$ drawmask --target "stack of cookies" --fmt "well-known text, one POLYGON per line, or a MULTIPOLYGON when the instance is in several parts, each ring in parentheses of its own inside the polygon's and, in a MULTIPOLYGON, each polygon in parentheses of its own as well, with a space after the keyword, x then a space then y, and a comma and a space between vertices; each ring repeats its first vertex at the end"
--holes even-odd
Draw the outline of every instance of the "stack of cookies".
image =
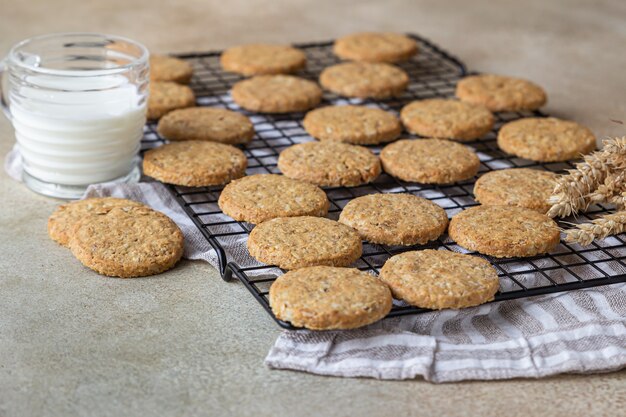
MULTIPOLYGON (((316 140, 284 148, 276 162, 281 174, 258 174, 246 176, 247 158, 241 150, 255 135, 253 124, 245 115, 229 110, 193 106, 193 94, 180 84, 188 82, 191 75, 179 60, 158 57, 153 63, 152 118, 160 118, 157 132, 171 143, 145 153, 143 173, 160 181, 183 186, 225 185, 217 203, 223 212, 235 220, 255 224, 247 243, 250 255, 261 262, 289 270, 272 284, 268 299, 277 318, 308 329, 349 329, 369 324, 384 317, 391 309, 393 297, 418 307, 434 309, 470 307, 492 300, 499 287, 498 273, 484 257, 430 249, 410 251, 405 249, 440 239, 445 232, 463 248, 493 257, 528 257, 549 252, 558 244, 560 235, 556 223, 545 215, 556 174, 530 169, 509 169, 490 172, 477 179, 473 193, 480 204, 448 219, 446 212, 434 202, 409 194, 372 194, 355 198, 344 207, 337 221, 326 218, 330 203, 323 188, 354 187, 376 181, 382 172, 403 181, 425 184, 448 184, 476 178, 480 167, 479 157, 466 143, 479 140, 495 128, 494 112, 534 111, 548 100, 542 88, 524 79, 493 75, 472 75, 456 84, 456 98, 433 98, 409 102, 396 114, 366 105, 333 105, 316 108, 322 100, 322 89, 344 98, 380 100, 404 95, 411 78, 398 64, 419 53, 415 40, 396 33, 358 33, 336 40, 332 50, 343 62, 323 69, 318 82, 293 75, 307 66, 305 53, 288 45, 251 44, 229 48, 221 56, 222 69, 245 77, 231 88, 232 100, 241 108, 254 113, 282 113, 305 112, 301 125, 316 140), (385 262, 377 278, 351 267, 362 255, 362 242, 405 248, 385 262), (378 157, 367 146, 383 146, 378 157), (401 138, 403 130, 420 138, 401 138)), ((526 118, 502 125, 496 140, 502 151, 515 156, 541 162, 570 160, 595 149, 595 138, 589 130, 573 122, 551 118, 526 118)))

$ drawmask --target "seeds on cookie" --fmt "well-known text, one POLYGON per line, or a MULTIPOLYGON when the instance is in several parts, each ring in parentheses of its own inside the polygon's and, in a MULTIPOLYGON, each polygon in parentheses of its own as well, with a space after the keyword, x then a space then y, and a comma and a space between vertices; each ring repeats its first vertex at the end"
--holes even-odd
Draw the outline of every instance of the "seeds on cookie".
POLYGON ((388 314, 392 306, 392 297, 389 288, 379 280, 371 275, 353 268, 342 268, 323 266, 314 266, 288 272, 275 280, 270 288, 269 300, 273 313, 281 320, 287 321, 296 326, 314 330, 353 329, 376 322, 388 314))
POLYGON ((343 106, 329 106, 313 110, 307 113, 303 121, 304 128, 310 135, 322 141, 332 141, 363 145, 376 144, 392 141, 399 136, 402 131, 402 127, 398 119, 391 113, 380 109, 361 106, 345 105, 343 106))
POLYGON ((381 270, 380 279, 390 287, 395 298, 401 299, 416 307, 434 309, 440 309, 451 308, 456 309, 474 306, 493 300, 495 294, 499 288, 499 279, 495 268, 488 262, 480 257, 462 254, 444 250, 423 250, 407 252, 394 256, 388 259, 381 270))
POLYGON ((247 165, 247 159, 242 151, 232 146, 213 142, 193 141, 184 141, 167 144, 149 151, 145 153, 143 163, 144 174, 165 183, 187 186, 205 186, 225 184, 234 179, 244 176, 247 165))
POLYGON ((235 46, 224 51, 219 59, 224 70, 241 74, 245 76, 277 74, 285 74, 292 73, 305 67, 306 63, 306 56, 302 51, 293 47, 284 45, 264 44, 249 44, 247 45, 235 46))
POLYGON ((408 132, 426 137, 443 138, 461 141, 470 141, 480 138, 490 131, 493 127, 495 119, 491 112, 481 105, 470 104, 453 99, 431 99, 414 101, 405 106, 401 112, 401 119, 408 132))
POLYGON ((285 217, 272 219, 259 224, 253 229, 247 242, 247 246, 251 256, 261 262, 285 269, 295 269, 310 266, 324 265, 329 266, 347 266, 353 263, 362 255, 362 242, 357 232, 350 227, 329 219, 318 217, 302 216, 304 217, 285 217))
POLYGON ((341 96, 361 98, 376 98, 381 99, 401 95, 407 88, 409 81, 408 75, 401 69, 393 65, 382 63, 350 62, 335 65, 325 68, 320 75, 320 84, 326 89, 341 96))
POLYGON ((149 59, 150 69, 150 81, 170 81, 183 84, 187 84, 190 82, 193 72, 191 64, 183 60, 177 58, 161 55, 152 54, 149 59))
POLYGON ((511 111, 534 110, 538 109, 546 103, 547 99, 545 91, 539 86, 527 80, 518 78, 487 74, 475 75, 466 77, 457 83, 456 92, 456 96, 461 100, 465 102, 482 105, 491 111, 511 111))
POLYGON ((187 86, 178 84, 174 82, 160 81, 150 82, 150 90, 147 108, 147 119, 158 119, 167 113, 173 110, 183 108, 195 106, 195 97, 193 91, 187 86))
POLYGON ((560 241, 560 233, 557 224, 550 218, 545 215, 526 208, 511 206, 477 206, 465 210, 454 216, 450 222, 448 231, 451 238, 464 248, 500 258, 513 257, 527 257, 547 253, 554 249, 560 241))
POLYGON ((416 41, 404 35, 396 33, 388 33, 363 32, 349 35, 340 38, 336 40, 333 46, 333 52, 342 59, 355 61, 374 62, 382 62, 393 63, 406 60, 417 53, 417 45, 416 41))
POLYGON ((552 195, 558 175, 552 172, 526 168, 517 168, 492 171, 481 176, 475 183, 473 192, 477 201, 484 205, 508 205, 528 208, 545 214, 551 206, 548 202, 548 198, 552 195))
POLYGON ((340 215, 339 221, 357 230, 362 238, 368 242, 389 245, 407 245, 424 244, 439 237, 447 229, 448 221, 446 213, 440 206, 426 199, 409 194, 371 194, 353 199, 345 206, 340 215))
POLYGON ((383 168, 386 172, 394 177, 407 181, 431 184, 446 184, 469 179, 476 175, 480 166, 480 161, 478 157, 470 148, 455 142, 439 139, 403 139, 385 146, 381 152, 380 157, 383 168))
POLYGON ((157 130, 160 135, 169 140, 193 140, 210 141, 231 144, 244 144, 250 142, 255 133, 253 125, 247 117, 242 114, 222 108, 193 107, 184 109, 175 110, 167 114, 159 120, 157 130))
POLYGON ((371 182, 381 174, 381 166, 378 157, 366 148, 359 146, 346 144, 338 142, 308 142, 291 146, 280 153, 278 160, 278 167, 284 175, 320 186, 343 186, 352 187, 371 182))
POLYGON ((564 161, 578 158, 590 152, 596 148, 596 139, 593 133, 587 128, 575 122, 549 117, 547 118, 526 118, 506 123, 499 131, 497 139, 498 146, 507 153, 531 160, 546 162, 564 161))
POLYGON ((309 183, 289 178, 282 175, 268 174, 258 174, 244 177, 233 181, 224 188, 219 197, 218 204, 221 210, 227 215, 238 221, 244 221, 257 224, 270 219, 278 217, 313 216, 324 216, 328 213, 329 203, 326 194, 318 187, 309 183))
POLYGON ((286 75, 260 75, 249 79, 237 82, 233 87, 231 93, 234 102, 246 110, 265 113, 284 113, 306 111, 318 105, 322 97, 322 91, 316 83, 302 78, 286 75))
POLYGON ((69 243, 73 255, 86 266, 103 275, 126 278, 148 276, 163 272, 173 267, 182 257, 184 245, 184 237, 177 225, 165 215, 146 207, 116 207, 105 213, 86 217, 76 225, 69 243))
POLYGON ((48 219, 48 233, 50 238, 64 246, 68 246, 73 229, 78 222, 90 216, 104 214, 116 207, 142 207, 143 204, 132 200, 110 197, 103 197, 101 198, 89 198, 82 200, 76 201, 59 206, 48 219))

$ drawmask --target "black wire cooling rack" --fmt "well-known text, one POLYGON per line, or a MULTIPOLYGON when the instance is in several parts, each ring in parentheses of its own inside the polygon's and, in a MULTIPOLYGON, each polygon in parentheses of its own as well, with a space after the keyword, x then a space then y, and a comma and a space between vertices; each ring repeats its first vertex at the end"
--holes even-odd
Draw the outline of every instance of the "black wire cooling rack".
MULTIPOLYGON (((494 302, 611 284, 626 281, 626 235, 618 235, 583 247, 562 242, 551 254, 520 259, 500 259, 481 255, 494 265, 500 275, 500 290, 494 302)), ((192 187, 168 186, 173 195, 216 252, 222 277, 228 282, 235 275, 280 326, 293 330, 290 324, 279 320, 272 314, 267 297, 270 285, 284 271, 257 262, 246 253, 245 241, 253 226, 247 223, 235 221, 223 214, 216 203, 222 187, 192 187)), ((219 52, 178 55, 193 65, 194 75, 191 85, 196 94, 198 105, 228 108, 246 114, 254 123, 256 135, 252 142, 243 148, 249 163, 247 173, 279 173, 276 163, 279 152, 292 144, 313 140, 302 128, 303 113, 258 115, 241 109, 230 99, 229 90, 242 77, 221 71, 219 63, 219 52)), ((464 64, 427 40, 415 35, 409 35, 419 43, 419 55, 400 65, 409 75, 411 82, 405 94, 392 99, 375 101, 343 98, 326 93, 322 104, 365 104, 398 113, 402 106, 414 100, 438 97, 453 97, 456 82, 468 73, 464 64)), ((330 202, 329 218, 336 219, 344 206, 353 198, 370 193, 410 193, 434 201, 445 209, 449 217, 468 207, 476 205, 472 192, 475 179, 448 185, 428 185, 405 182, 383 174, 373 183, 351 188, 341 187, 325 188, 330 202)), ((545 116, 539 112, 496 113, 497 122, 492 132, 481 139, 466 144, 476 150, 481 161, 479 175, 494 170, 515 167, 532 167, 557 172, 573 167, 572 163, 538 163, 507 155, 498 149, 495 134, 503 123, 526 116, 545 116)), ((468 253, 445 235, 430 244, 410 247, 393 247, 364 243, 363 255, 355 266, 376 274, 390 256, 408 250, 431 248, 468 253)), ((298 45, 307 55, 307 68, 297 75, 316 81, 323 68, 339 62, 332 52, 332 41, 298 45)), ((166 142, 156 134, 156 123, 150 123, 146 126, 143 151, 166 142)), ((396 302, 388 317, 428 311, 396 302)), ((568 221, 587 221, 608 209, 603 206, 594 206, 590 212, 568 221)), ((370 146, 377 155, 382 147, 370 146)), ((407 134, 402 137, 415 137, 407 134)))

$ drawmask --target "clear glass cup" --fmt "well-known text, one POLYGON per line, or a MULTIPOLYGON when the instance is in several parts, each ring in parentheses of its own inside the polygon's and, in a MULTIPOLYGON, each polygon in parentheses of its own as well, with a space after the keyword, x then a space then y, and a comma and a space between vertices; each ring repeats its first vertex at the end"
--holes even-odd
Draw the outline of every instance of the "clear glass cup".
POLYGON ((149 76, 148 51, 142 44, 121 37, 88 33, 67 33, 41 36, 22 41, 13 47, 4 61, 4 90, 2 96, 6 112, 14 127, 17 146, 23 162, 23 181, 30 189, 45 195, 69 199, 80 197, 89 184, 114 181, 127 182, 137 181, 140 176, 138 153, 145 123, 149 76))

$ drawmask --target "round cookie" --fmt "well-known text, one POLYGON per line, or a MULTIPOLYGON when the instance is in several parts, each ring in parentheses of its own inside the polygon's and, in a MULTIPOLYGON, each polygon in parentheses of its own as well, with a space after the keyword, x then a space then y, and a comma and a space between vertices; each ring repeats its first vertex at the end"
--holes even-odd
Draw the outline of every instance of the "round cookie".
POLYGON ((409 76, 401 69, 392 65, 381 63, 347 62, 335 65, 325 68, 320 75, 320 84, 326 89, 341 96, 361 98, 376 98, 381 99, 401 95, 406 89, 409 82, 409 76))
POLYGON ((161 55, 151 55, 149 60, 150 70, 150 81, 170 81, 183 84, 187 84, 190 82, 193 72, 191 64, 183 60, 177 58, 161 55))
POLYGON ((547 253, 556 247, 560 239, 560 233, 557 224, 551 219, 545 215, 526 208, 511 206, 477 206, 465 210, 454 216, 450 222, 448 233, 452 239, 464 248, 500 258, 513 257, 527 257, 547 253))
POLYGON ((333 52, 339 57, 346 60, 372 62, 382 62, 393 63, 403 61, 408 59, 417 53, 417 45, 416 41, 404 35, 396 33, 385 33, 363 32, 342 37, 336 40, 333 46, 333 52))
POLYGON ((403 300, 416 307, 432 309, 444 309, 449 308, 456 309, 480 305, 494 299, 495 294, 499 288, 499 279, 495 268, 486 260, 476 256, 467 255, 444 250, 423 250, 402 253, 394 256, 387 260, 380 272, 380 279, 390 287, 394 297, 403 300))
POLYGON ((158 133, 163 137, 169 140, 193 140, 210 141, 231 144, 245 144, 250 142, 255 133, 253 125, 247 117, 239 113, 221 108, 197 107, 175 110, 167 114, 160 119, 157 128, 158 133))
POLYGON ((141 207, 145 205, 135 201, 126 199, 110 197, 104 197, 100 198, 89 198, 72 202, 58 207, 49 218, 47 226, 49 237, 63 246, 68 246, 71 234, 73 229, 78 222, 89 216, 97 215, 106 213, 112 209, 118 207, 141 207))
POLYGON ((380 109, 361 106, 345 105, 343 106, 329 106, 313 110, 307 113, 303 121, 303 126, 310 135, 322 141, 332 141, 356 144, 369 145, 392 141, 399 136, 402 131, 402 127, 397 117, 390 113, 380 109))
POLYGON ((286 75, 260 75, 249 79, 237 82, 233 87, 231 92, 234 102, 246 110, 264 113, 284 113, 306 111, 316 106, 321 101, 322 92, 316 83, 302 78, 286 75))
POLYGON ((339 222, 347 225, 357 230, 363 240, 373 243, 391 245, 407 245, 424 244, 439 237, 446 230, 448 223, 446 212, 438 205, 426 199, 409 194, 369 194, 352 200, 345 206, 340 215, 339 222))
POLYGON ((394 177, 407 181, 431 184, 446 184, 469 179, 476 175, 480 166, 480 161, 477 155, 469 148, 458 143, 440 139, 403 139, 390 144, 384 147, 380 154, 383 170, 394 177))
POLYGON ((261 262, 285 269, 295 269, 310 266, 322 265, 331 266, 347 266, 353 263, 361 256, 362 250, 361 238, 355 230, 345 225, 326 218, 306 216, 277 218, 266 221, 256 226, 252 231, 247 242, 247 246, 251 256, 261 262))
POLYGON ((495 119, 491 112, 482 106, 449 99, 436 99, 412 101, 401 110, 401 120, 408 131, 421 136, 452 139, 460 141, 471 141, 482 137, 493 128, 495 119))
POLYGON ((534 110, 538 109, 546 103, 547 99, 545 91, 537 85, 524 79, 488 74, 465 77, 457 83, 456 92, 456 96, 461 100, 465 102, 482 105, 491 111, 511 111, 534 110))
POLYGON ((264 44, 248 44, 230 48, 224 51, 220 58, 221 65, 224 70, 241 74, 245 76, 277 74, 285 74, 292 73, 305 67, 306 63, 306 56, 302 51, 293 47, 284 45, 264 44))
POLYGON ((558 175, 552 172, 526 168, 506 169, 489 172, 481 176, 474 185, 475 200, 484 205, 499 205, 525 207, 543 213, 547 213, 551 206, 547 201, 555 188, 558 175))
POLYGON ((195 141, 184 141, 167 144, 149 151, 145 153, 143 163, 144 174, 165 183, 187 186, 204 186, 224 184, 234 179, 244 176, 248 161, 242 151, 230 145, 209 142, 195 141))
POLYGON ((581 154, 587 154, 596 148, 596 139, 593 133, 587 128, 574 122, 550 117, 548 118, 526 118, 506 123, 499 131, 497 139, 498 146, 507 153, 523 158, 535 161, 550 162, 571 160, 580 158, 581 154))
POLYGON ((178 84, 174 82, 158 81, 150 82, 149 94, 147 108, 147 119, 158 119, 170 111, 181 108, 191 107, 195 105, 195 97, 193 91, 187 86, 178 84))
POLYGON ((72 254, 84 265, 103 275, 126 278, 148 276, 163 272, 173 267, 183 255, 184 241, 183 234, 176 224, 164 214, 145 207, 116 207, 105 213, 87 217, 76 225, 69 244, 72 254))
POLYGON ((274 174, 257 174, 248 176, 235 180, 226 186, 221 193, 218 202, 220 209, 227 215, 238 221, 244 221, 257 224, 276 217, 317 216, 324 216, 328 213, 329 203, 326 195, 323 190, 309 183, 274 174))
POLYGON ((391 309, 393 300, 389 288, 374 276, 353 268, 342 268, 323 266, 315 266, 288 272, 275 280, 270 288, 269 295, 269 302, 274 314, 278 319, 289 322, 296 327, 303 327, 314 330, 353 329, 373 323, 385 317, 391 309))
POLYGON ((280 153, 277 164, 281 172, 288 177, 306 181, 319 186, 343 186, 352 187, 371 182, 381 174, 381 166, 378 157, 365 147, 335 142, 307 142, 288 147, 280 153))

